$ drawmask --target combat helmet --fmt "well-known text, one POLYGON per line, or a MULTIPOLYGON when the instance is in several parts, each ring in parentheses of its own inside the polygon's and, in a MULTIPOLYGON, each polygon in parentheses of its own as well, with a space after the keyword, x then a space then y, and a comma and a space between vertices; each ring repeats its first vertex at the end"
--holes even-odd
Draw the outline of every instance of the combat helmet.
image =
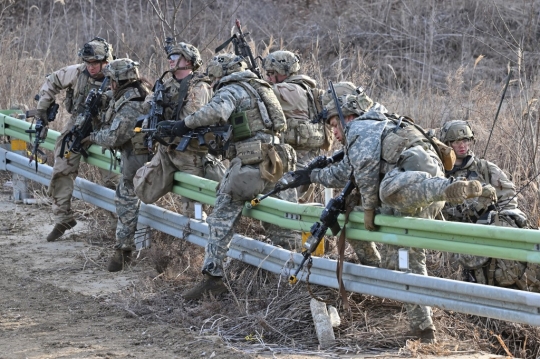
POLYGON ((441 129, 439 137, 440 141, 446 144, 450 144, 450 142, 457 141, 464 139, 474 140, 474 134, 469 125, 466 121, 458 120, 453 120, 445 123, 441 129))
POLYGON ((288 76, 292 75, 296 73, 300 70, 300 60, 299 56, 289 51, 281 50, 270 53, 263 61, 263 66, 265 71, 276 71, 278 74, 288 76))
POLYGON ((218 54, 209 62, 207 72, 210 79, 214 80, 217 78, 221 78, 230 74, 237 72, 244 71, 247 67, 243 57, 232 54, 218 54))
MULTIPOLYGON (((366 111, 374 104, 373 100, 365 94, 363 87, 359 86, 355 86, 353 83, 344 81, 345 82, 341 82, 333 84, 336 95, 338 97, 345 95, 354 95, 358 97, 358 102, 362 109, 366 111)), ((321 100, 323 107, 327 107, 334 100, 329 89, 322 96, 321 100)))
MULTIPOLYGON (((340 106, 342 112, 344 116, 353 115, 359 116, 365 113, 366 110, 362 108, 358 100, 357 96, 349 94, 346 94, 338 97, 338 102, 340 106)), ((334 101, 333 100, 326 106, 327 114, 327 119, 331 118, 338 115, 338 111, 334 101)))
POLYGON ((99 61, 104 61, 109 62, 113 60, 113 49, 111 45, 104 39, 99 37, 95 37, 89 42, 85 43, 78 53, 78 56, 82 58, 82 60, 86 62, 99 61))
POLYGON ((198 49, 194 46, 188 43, 180 42, 180 43, 166 47, 167 57, 170 57, 171 55, 178 54, 182 56, 191 62, 193 66, 194 71, 202 66, 202 60, 198 49))
POLYGON ((119 83, 123 81, 135 81, 139 79, 139 74, 138 69, 139 63, 132 60, 128 58, 123 58, 114 60, 106 65, 102 71, 105 77, 109 77, 113 81, 119 83))

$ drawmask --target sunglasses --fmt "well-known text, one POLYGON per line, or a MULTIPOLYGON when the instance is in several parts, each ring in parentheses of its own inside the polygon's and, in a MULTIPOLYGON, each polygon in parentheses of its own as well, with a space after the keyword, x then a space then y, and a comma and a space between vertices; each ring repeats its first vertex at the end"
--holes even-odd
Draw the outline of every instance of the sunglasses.
POLYGON ((168 59, 173 61, 177 61, 180 57, 180 55, 178 54, 173 54, 169 56, 168 55, 168 59))

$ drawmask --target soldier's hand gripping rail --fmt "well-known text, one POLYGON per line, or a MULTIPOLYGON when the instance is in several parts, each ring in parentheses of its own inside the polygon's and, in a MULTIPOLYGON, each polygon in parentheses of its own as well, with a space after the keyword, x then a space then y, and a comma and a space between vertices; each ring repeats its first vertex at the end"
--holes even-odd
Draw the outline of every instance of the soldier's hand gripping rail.
POLYGON ((102 97, 108 86, 109 82, 109 78, 105 77, 99 89, 98 90, 92 89, 86 98, 84 106, 85 109, 82 115, 82 120, 79 124, 75 124, 71 130, 66 135, 63 139, 60 152, 60 158, 69 158, 71 153, 81 154, 86 158, 88 157, 88 153, 84 148, 82 141, 92 133, 92 119, 97 116, 102 105, 102 97))
POLYGON ((302 185, 311 183, 309 176, 314 169, 320 168, 324 168, 331 164, 341 161, 344 157, 344 151, 342 150, 330 157, 324 156, 319 156, 315 158, 307 165, 305 169, 296 171, 291 171, 284 174, 282 178, 278 180, 273 190, 265 194, 258 198, 254 198, 247 206, 248 208, 252 208, 258 205, 263 199, 287 189, 298 187, 302 185))
POLYGON ((346 199, 355 187, 354 181, 349 180, 339 196, 331 199, 321 214, 320 221, 313 224, 310 230, 311 235, 310 236, 304 245, 305 247, 302 253, 303 258, 299 266, 294 273, 294 274, 289 277, 289 283, 294 285, 297 281, 297 276, 307 261, 311 262, 311 256, 323 238, 329 228, 334 236, 340 232, 341 228, 338 222, 338 215, 345 212, 345 205, 346 199))
MULTIPOLYGON (((26 118, 34 117, 35 121, 35 125, 33 129, 32 127, 33 121, 30 125, 29 129, 24 131, 29 134, 30 142, 33 142, 32 150, 29 154, 29 166, 34 159, 35 165, 35 169, 37 173, 38 169, 38 162, 46 163, 45 153, 39 149, 39 145, 45 141, 47 131, 46 127, 48 123, 54 121, 58 113, 59 106, 54 100, 49 107, 46 112, 47 118, 43 119, 39 117, 35 117, 36 115, 36 110, 31 110, 26 112, 26 118), (36 134, 34 140, 32 140, 32 134, 36 134), (40 155, 41 159, 37 156, 40 155)), ((37 94, 35 100, 39 100, 39 96, 37 94)))

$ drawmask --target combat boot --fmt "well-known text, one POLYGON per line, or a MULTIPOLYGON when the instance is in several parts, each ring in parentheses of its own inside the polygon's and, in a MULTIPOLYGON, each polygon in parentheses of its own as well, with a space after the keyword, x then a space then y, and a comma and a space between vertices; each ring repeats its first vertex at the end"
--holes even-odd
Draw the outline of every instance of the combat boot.
POLYGON ((435 330, 431 328, 427 328, 423 330, 417 329, 410 332, 409 336, 414 337, 419 339, 421 343, 429 344, 433 344, 436 343, 435 332, 435 330))
POLYGON ((62 236, 65 232, 67 230, 72 228, 76 226, 77 223, 75 219, 73 219, 66 223, 57 223, 49 234, 46 239, 48 242, 52 242, 56 240, 62 236))
POLYGON ((472 181, 456 181, 447 186, 444 191, 445 196, 447 202, 454 203, 461 203, 466 199, 478 197, 482 194, 482 184, 478 181, 474 180, 472 181))
POLYGON ((182 297, 187 300, 198 300, 202 298, 206 294, 212 294, 213 296, 217 296, 228 291, 228 289, 223 282, 222 277, 216 277, 206 274, 205 273, 203 280, 193 288, 189 290, 182 293, 182 297))
POLYGON ((124 250, 118 249, 115 252, 114 256, 109 260, 108 266, 107 268, 109 272, 117 272, 123 270, 125 266, 131 262, 131 256, 132 252, 128 250, 124 250))

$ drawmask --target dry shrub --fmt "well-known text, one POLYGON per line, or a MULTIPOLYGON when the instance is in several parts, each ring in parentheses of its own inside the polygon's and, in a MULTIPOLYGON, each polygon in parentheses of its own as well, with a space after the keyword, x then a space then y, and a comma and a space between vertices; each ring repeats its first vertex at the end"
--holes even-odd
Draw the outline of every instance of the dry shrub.
MULTIPOLYGON (((188 1, 166 1, 162 0, 101 2, 82 0, 66 1, 0 0, 0 97, 0 108, 8 108, 15 103, 34 108, 33 98, 47 73, 78 61, 76 53, 83 43, 95 36, 104 37, 111 43, 119 57, 129 56, 141 63, 141 73, 150 78, 157 78, 167 66, 162 48, 164 36, 176 35, 177 40, 193 43, 200 49, 204 62, 213 57, 213 50, 229 36, 234 19, 238 17, 251 33, 251 42, 261 55, 282 48, 299 53, 302 58, 302 71, 316 79, 323 88, 329 80, 348 80, 365 87, 369 95, 392 111, 408 115, 425 128, 438 128, 447 120, 468 119, 476 134, 475 152, 500 166, 512 179, 519 190, 520 205, 534 224, 538 224, 539 178, 538 138, 540 117, 537 110, 539 25, 538 2, 418 0, 403 2, 342 0, 330 1, 308 0, 304 2, 263 0, 253 7, 240 0, 188 1), (496 123, 494 119, 510 66, 515 71, 496 123)), ((266 347, 276 351, 315 350, 317 345, 308 308, 309 298, 304 283, 291 287, 281 277, 232 261, 227 270, 227 282, 233 292, 221 300, 209 298, 196 305, 184 302, 178 293, 199 280, 203 249, 155 232, 152 246, 148 256, 162 274, 152 279, 141 279, 141 286, 128 290, 121 305, 143 318, 188 326, 202 333, 218 333, 227 341, 245 350, 259 351, 266 347)), ((352 311, 336 331, 339 344, 337 351, 352 352, 401 347, 405 354, 450 354, 461 351, 480 350, 527 358, 539 357, 540 353, 538 328, 434 309, 440 344, 422 347, 405 337, 407 317, 400 303, 372 297, 351 295, 352 311)), ((103 230, 107 215, 82 201, 74 201, 79 219, 86 218, 96 224, 92 243, 112 244, 114 232, 103 230)), ((450 254, 428 251, 428 269, 433 275, 451 278, 458 276, 452 268, 450 254)), ((237 231, 254 238, 262 238, 264 232, 258 222, 243 217, 237 231)), ((180 208, 176 197, 167 194, 158 204, 175 212, 180 208)), ((63 109, 52 127, 59 131, 69 115, 63 109)), ((336 291, 315 287, 316 294, 328 298, 337 298, 336 291)), ((82 165, 80 175, 96 181, 95 172, 82 165)))

